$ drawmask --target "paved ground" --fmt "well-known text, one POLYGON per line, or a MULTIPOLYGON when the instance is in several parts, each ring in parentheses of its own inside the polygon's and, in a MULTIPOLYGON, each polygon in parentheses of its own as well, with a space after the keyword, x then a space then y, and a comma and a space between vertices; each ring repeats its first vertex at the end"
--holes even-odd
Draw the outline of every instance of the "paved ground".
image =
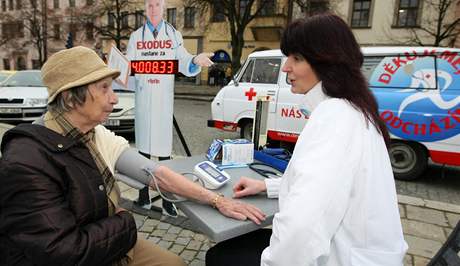
MULTIPOLYGON (((405 256, 404 266, 418 266, 427 265, 428 262, 440 248, 460 219, 460 205, 457 205, 402 195, 398 195, 399 207, 405 238, 409 246, 408 254, 405 256)), ((207 250, 215 244, 204 235, 200 233, 198 228, 194 227, 186 217, 182 214, 176 219, 164 216, 155 212, 147 212, 136 207, 133 208, 132 200, 135 200, 137 196, 137 191, 119 182, 122 192, 122 196, 125 200, 123 206, 133 211, 139 231, 139 236, 151 241, 179 255, 190 265, 204 265, 204 257, 207 250)))

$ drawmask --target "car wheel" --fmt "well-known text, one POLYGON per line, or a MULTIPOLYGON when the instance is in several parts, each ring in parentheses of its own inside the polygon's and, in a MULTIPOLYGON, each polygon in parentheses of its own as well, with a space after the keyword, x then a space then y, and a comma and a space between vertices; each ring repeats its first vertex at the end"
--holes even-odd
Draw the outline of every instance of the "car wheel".
POLYGON ((392 142, 389 149, 389 153, 393 171, 395 179, 406 180, 414 180, 420 177, 420 176, 426 169, 428 160, 427 153, 424 147, 417 143, 409 142, 395 141, 397 142, 392 142))
POLYGON ((247 120, 242 123, 240 131, 240 137, 248 140, 252 141, 253 122, 252 120, 247 120))

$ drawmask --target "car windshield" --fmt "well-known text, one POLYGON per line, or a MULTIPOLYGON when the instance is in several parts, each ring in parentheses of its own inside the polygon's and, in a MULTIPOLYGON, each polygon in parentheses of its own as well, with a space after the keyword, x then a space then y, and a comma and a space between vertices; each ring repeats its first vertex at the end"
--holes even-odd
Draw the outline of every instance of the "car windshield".
POLYGON ((0 83, 4 81, 9 75, 10 77, 10 74, 4 73, 0 73, 0 83))
POLYGON ((41 75, 40 71, 21 71, 17 72, 12 75, 2 83, 2 86, 11 87, 44 87, 41 77, 41 75))

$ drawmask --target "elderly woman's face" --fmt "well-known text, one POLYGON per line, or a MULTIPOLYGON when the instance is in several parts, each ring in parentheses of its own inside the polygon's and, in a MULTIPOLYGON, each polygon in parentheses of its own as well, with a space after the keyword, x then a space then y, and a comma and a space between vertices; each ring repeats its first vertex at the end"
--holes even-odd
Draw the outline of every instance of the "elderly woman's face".
POLYGON ((317 76, 310 65, 305 58, 300 55, 294 54, 288 56, 286 61, 282 68, 282 71, 286 72, 289 80, 291 84, 291 91, 296 94, 305 94, 316 85, 319 81, 317 76))
POLYGON ((106 120, 112 111, 114 105, 118 103, 118 98, 112 89, 111 85, 112 83, 112 77, 108 77, 88 85, 88 92, 85 103, 81 106, 76 107, 76 111, 82 116, 87 118, 87 122, 93 124, 95 126, 101 123, 106 120))

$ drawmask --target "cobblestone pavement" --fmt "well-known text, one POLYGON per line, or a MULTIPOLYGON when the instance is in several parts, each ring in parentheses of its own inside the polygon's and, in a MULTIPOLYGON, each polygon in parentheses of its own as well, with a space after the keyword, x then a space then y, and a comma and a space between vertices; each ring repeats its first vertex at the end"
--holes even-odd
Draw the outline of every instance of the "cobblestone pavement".
MULTIPOLYGON (((460 205, 445 203, 437 201, 425 200, 420 198, 402 195, 398 195, 399 207, 405 238, 409 246, 409 250, 404 260, 404 266, 425 266, 441 247, 460 219, 460 205)), ((199 229, 193 226, 187 218, 182 214, 177 218, 166 217, 154 212, 148 212, 133 205, 131 200, 135 200, 137 196, 137 191, 121 183, 120 184, 123 198, 127 200, 123 204, 128 209, 132 210, 137 224, 140 237, 143 237, 177 254, 183 258, 188 265, 205 265, 204 259, 206 251, 215 244, 215 243, 199 232, 199 229)))

